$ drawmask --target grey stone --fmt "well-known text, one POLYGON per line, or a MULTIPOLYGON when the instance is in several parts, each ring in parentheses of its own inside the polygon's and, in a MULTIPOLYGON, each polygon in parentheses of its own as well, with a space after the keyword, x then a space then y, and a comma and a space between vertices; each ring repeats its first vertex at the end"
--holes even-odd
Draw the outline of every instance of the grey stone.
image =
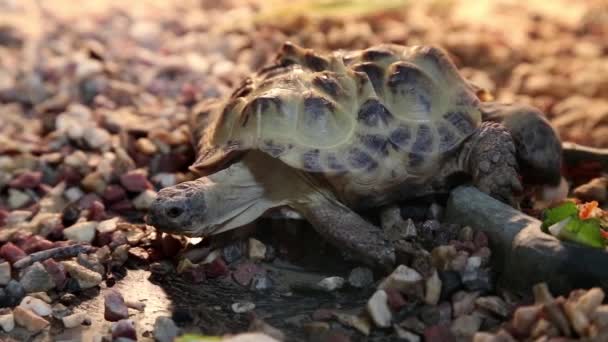
POLYGON ((167 317, 160 316, 156 318, 154 325, 154 330, 153 334, 156 341, 161 342, 171 342, 177 337, 179 333, 179 329, 171 318, 167 317))
POLYGON ((20 280, 20 283, 23 287, 27 293, 38 292, 45 292, 55 287, 55 283, 51 275, 47 272, 45 268, 40 262, 36 262, 24 270, 20 280))
POLYGON ((363 267, 355 267, 350 273, 348 278, 348 282, 352 287, 359 288, 365 288, 369 286, 374 282, 374 278, 373 273, 369 268, 363 267))

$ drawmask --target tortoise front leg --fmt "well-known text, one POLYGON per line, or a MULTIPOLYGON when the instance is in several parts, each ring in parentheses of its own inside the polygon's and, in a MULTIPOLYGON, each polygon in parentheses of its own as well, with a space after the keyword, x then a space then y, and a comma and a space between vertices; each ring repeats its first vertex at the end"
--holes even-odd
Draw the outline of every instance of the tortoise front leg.
POLYGON ((498 123, 490 122, 483 122, 477 132, 467 140, 463 148, 461 155, 464 168, 472 176, 474 185, 480 190, 504 202, 517 207, 517 203, 515 197, 515 193, 522 191, 522 186, 519 179, 515 145, 510 134, 504 126, 498 123))
POLYGON ((371 266, 378 266, 388 271, 392 270, 395 260, 395 252, 393 247, 387 240, 380 229, 367 221, 347 207, 334 199, 329 199, 324 196, 320 195, 313 200, 308 202, 300 208, 296 208, 311 223, 315 230, 333 245, 350 253, 359 260, 371 266))
POLYGON ((483 121, 490 121, 501 123, 510 133, 516 148, 516 154, 521 173, 525 183, 532 184, 555 186, 560 185, 561 175, 562 150, 559 136, 540 110, 531 106, 520 104, 506 104, 494 102, 485 102, 480 105, 483 121))

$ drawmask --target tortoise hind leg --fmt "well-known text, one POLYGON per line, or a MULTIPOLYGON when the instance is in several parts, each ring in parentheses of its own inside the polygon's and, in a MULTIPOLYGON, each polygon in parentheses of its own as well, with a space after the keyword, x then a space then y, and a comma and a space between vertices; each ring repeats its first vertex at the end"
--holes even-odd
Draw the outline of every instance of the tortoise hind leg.
POLYGON ((335 246, 349 252, 358 259, 372 266, 378 266, 386 270, 391 270, 395 262, 395 254, 393 246, 387 241, 380 229, 367 221, 347 207, 333 199, 328 199, 323 196, 318 196, 315 200, 307 203, 307 205, 299 210, 313 226, 318 233, 335 246))
POLYGON ((515 144, 518 163, 525 183, 554 186, 559 185, 561 177, 562 150, 559 136, 539 109, 531 106, 519 104, 504 104, 493 102, 485 102, 480 105, 484 121, 491 121, 501 123, 510 133, 515 144))

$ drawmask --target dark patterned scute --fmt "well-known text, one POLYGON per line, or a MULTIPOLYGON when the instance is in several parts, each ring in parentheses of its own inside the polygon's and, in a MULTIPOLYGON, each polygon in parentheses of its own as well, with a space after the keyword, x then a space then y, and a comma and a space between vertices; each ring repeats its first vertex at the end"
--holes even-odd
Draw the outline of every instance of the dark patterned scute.
POLYGON ((252 82, 253 81, 249 78, 248 78, 231 94, 231 98, 236 99, 234 98, 243 97, 249 95, 253 89, 252 82))
POLYGON ((322 167, 320 161, 320 152, 318 149, 314 149, 304 152, 302 155, 302 161, 304 169, 306 170, 315 172, 322 171, 322 167))
POLYGON ((425 124, 419 126, 416 137, 416 139, 412 146, 411 152, 417 154, 430 152, 432 149, 433 136, 432 135, 431 127, 425 124))
POLYGON ((348 159, 351 166, 355 169, 362 169, 371 170, 375 169, 378 165, 376 161, 367 153, 355 147, 350 149, 348 153, 348 159))
POLYGON ((368 99, 360 108, 357 116, 357 120, 367 126, 372 127, 377 127, 381 121, 384 125, 388 125, 389 122, 393 120, 393 116, 385 106, 376 99, 368 99))
POLYGON ((281 99, 277 97, 273 96, 259 96, 254 99, 246 105, 243 109, 243 116, 241 126, 246 126, 251 115, 256 115, 258 111, 263 112, 261 113, 268 111, 273 105, 278 112, 282 103, 281 99))
POLYGON ((452 131, 447 127, 443 124, 439 124, 438 126, 439 140, 439 147, 440 151, 446 151, 454 146, 456 141, 456 137, 452 131))
POLYGON ((345 165, 340 162, 334 153, 328 153, 327 158, 328 166, 331 170, 340 171, 345 171, 346 169, 345 165))
POLYGON ((359 138, 362 144, 367 147, 371 151, 381 154, 385 156, 388 155, 388 144, 389 144, 388 140, 385 136, 377 134, 368 134, 364 135, 360 135, 359 138))
POLYGON ((467 135, 471 133, 476 129, 469 115, 466 113, 459 111, 452 111, 444 114, 444 118, 460 131, 462 134, 467 135))
POLYGON ((390 51, 385 49, 375 48, 369 48, 371 49, 364 50, 362 54, 362 59, 366 61, 378 61, 383 59, 386 58, 394 56, 394 53, 390 51))
POLYGON ((288 64, 284 65, 279 64, 275 64, 264 68, 260 70, 258 74, 263 77, 264 80, 268 80, 280 75, 282 75, 292 70, 294 68, 288 66, 292 64, 288 64))
POLYGON ((405 89, 399 86, 405 85, 414 86, 418 84, 423 77, 423 72, 416 66, 410 63, 404 62, 400 62, 394 65, 394 72, 388 77, 387 84, 391 91, 395 94, 399 91, 402 95, 405 89))
POLYGON ((322 90, 329 95, 333 97, 336 97, 343 92, 340 85, 332 76, 327 73, 323 73, 323 74, 315 76, 313 80, 313 85, 322 90))
POLYGON ((322 118, 326 115, 326 111, 334 112, 336 108, 335 108, 334 104, 325 98, 317 96, 311 96, 307 96, 304 100, 304 110, 307 115, 309 115, 311 120, 318 120, 322 118))
POLYGON ((306 66, 312 70, 317 71, 322 71, 327 69, 329 64, 329 62, 322 57, 319 56, 311 52, 307 52, 304 57, 304 62, 306 66))
POLYGON ((384 70, 379 66, 375 64, 370 62, 362 63, 353 66, 353 70, 367 74, 368 78, 369 78, 376 93, 380 94, 383 92, 384 74, 384 70))
POLYGON ((424 161, 424 157, 423 155, 412 152, 410 153, 409 154, 409 167, 415 168, 416 167, 420 166, 424 161))
POLYGON ((286 151, 286 149, 285 145, 279 143, 275 143, 274 141, 270 139, 265 139, 260 147, 261 150, 276 158, 282 154, 286 151))
POLYGON ((402 148, 406 146, 409 142, 411 138, 411 132, 408 126, 402 126, 398 127, 390 133, 389 138, 389 139, 393 146, 397 147, 398 148, 402 148))

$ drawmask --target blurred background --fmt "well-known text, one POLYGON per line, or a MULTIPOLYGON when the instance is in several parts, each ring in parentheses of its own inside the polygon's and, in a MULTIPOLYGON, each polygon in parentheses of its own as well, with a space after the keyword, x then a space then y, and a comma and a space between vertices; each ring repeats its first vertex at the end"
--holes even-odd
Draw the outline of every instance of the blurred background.
POLYGON ((565 139, 596 146, 608 147, 608 6, 604 0, 510 1, 437 0, 427 1, 387 0, 380 1, 344 0, 257 1, 253 0, 196 0, 174 1, 152 0, 129 2, 115 0, 78 2, 66 0, 52 1, 0 0, 0 113, 5 124, 0 150, 33 150, 40 148, 39 133, 56 130, 57 115, 78 104, 85 105, 92 113, 74 115, 95 120, 105 127, 120 126, 137 132, 135 139, 158 129, 169 131, 181 126, 188 106, 204 98, 221 96, 256 69, 272 61, 280 44, 287 40, 323 51, 338 49, 357 49, 380 43, 415 44, 436 44, 449 51, 465 76, 501 100, 530 102, 546 111, 565 139), (22 122, 24 116, 39 120, 22 122))

